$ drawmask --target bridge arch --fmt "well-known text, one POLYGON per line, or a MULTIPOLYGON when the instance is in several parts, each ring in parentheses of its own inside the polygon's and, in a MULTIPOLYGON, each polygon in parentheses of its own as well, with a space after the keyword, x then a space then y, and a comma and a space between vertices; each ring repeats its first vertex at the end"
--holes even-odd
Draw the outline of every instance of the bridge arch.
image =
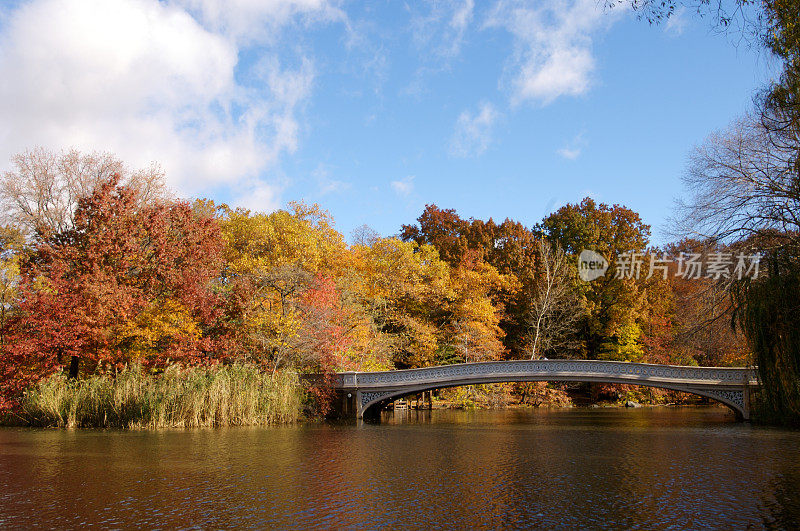
MULTIPOLYGON (((362 393, 364 402, 361 413, 363 417, 371 416, 375 410, 382 407, 392 401, 404 397, 428 391, 471 385, 479 385, 491 383, 505 383, 551 381, 578 382, 585 382, 581 380, 566 379, 562 380, 546 379, 516 379, 512 380, 480 381, 432 386, 428 385, 387 392, 378 392, 373 395, 368 392, 362 393)), ((686 388, 678 385, 662 384, 657 385, 640 382, 620 381, 612 381, 600 382, 596 383, 622 383, 628 385, 639 385, 667 389, 689 393, 718 401, 733 411, 737 417, 747 418, 744 413, 742 399, 740 393, 734 392, 721 396, 718 392, 686 388)))
POLYGON ((362 373, 341 373, 336 384, 337 388, 353 399, 353 403, 347 408, 361 418, 383 404, 400 397, 425 391, 453 387, 494 383, 552 381, 586 382, 639 385, 682 391, 716 400, 733 410, 738 418, 749 419, 749 396, 752 389, 758 386, 756 370, 749 368, 689 367, 592 360, 521 360, 511 361, 470 363, 416 369, 362 373))

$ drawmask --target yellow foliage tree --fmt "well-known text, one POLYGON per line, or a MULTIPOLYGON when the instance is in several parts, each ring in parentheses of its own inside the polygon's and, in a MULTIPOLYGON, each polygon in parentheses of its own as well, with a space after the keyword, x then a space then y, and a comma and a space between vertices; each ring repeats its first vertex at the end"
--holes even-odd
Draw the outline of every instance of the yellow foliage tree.
POLYGON ((270 214, 256 213, 241 209, 232 210, 224 206, 221 218, 224 239, 226 244, 225 255, 228 274, 233 276, 252 274, 259 271, 267 271, 279 266, 293 265, 312 273, 320 272, 337 276, 348 264, 347 247, 341 235, 333 227, 333 221, 329 214, 317 205, 308 206, 303 203, 290 203, 290 210, 279 210, 270 214))
POLYGON ((447 305, 455 296, 450 283, 449 266, 439 258, 438 251, 431 245, 419 245, 414 242, 404 242, 396 238, 384 238, 373 241, 370 246, 358 245, 353 247, 355 269, 357 273, 354 287, 381 331, 389 335, 391 356, 396 365, 402 367, 417 367, 433 364, 439 344, 440 329, 446 320, 447 305))
POLYGON ((22 233, 18 230, 11 227, 0 227, 0 346, 5 345, 5 327, 8 318, 13 311, 17 302, 17 287, 19 282, 20 266, 20 255, 24 241, 22 233))
POLYGON ((180 348, 181 343, 187 340, 197 340, 201 335, 201 330, 189 311, 177 301, 170 299, 161 302, 155 301, 149 305, 133 319, 127 321, 112 331, 118 350, 126 353, 131 361, 144 359, 152 355, 163 355, 168 345, 172 348, 180 348))
POLYGON ((449 329, 450 341, 461 360, 469 362, 501 359, 504 351, 502 340, 504 334, 500 326, 500 312, 492 303, 492 294, 503 290, 512 294, 518 287, 518 283, 513 276, 500 274, 496 268, 482 261, 471 261, 465 260, 451 275, 452 288, 455 296, 450 305, 452 315, 449 329))

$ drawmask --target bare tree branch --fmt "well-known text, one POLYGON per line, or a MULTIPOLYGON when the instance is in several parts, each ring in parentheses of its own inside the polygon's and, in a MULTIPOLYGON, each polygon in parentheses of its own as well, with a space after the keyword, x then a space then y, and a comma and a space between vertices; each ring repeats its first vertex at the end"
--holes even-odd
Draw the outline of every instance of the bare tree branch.
POLYGON ((537 243, 537 251, 542 269, 537 277, 531 297, 531 310, 527 321, 530 328, 531 344, 531 359, 535 359, 545 353, 569 346, 577 324, 583 313, 583 309, 575 294, 574 287, 575 272, 569 262, 562 248, 540 239, 537 243))
POLYGON ((158 165, 154 164, 146 168, 132 171, 125 167, 121 161, 109 153, 93 152, 87 155, 73 149, 59 154, 40 148, 15 155, 12 159, 13 169, 3 173, 0 179, 0 214, 2 223, 16 227, 28 236, 35 234, 49 234, 66 230, 72 226, 74 212, 79 198, 89 196, 99 184, 108 181, 115 173, 121 177, 120 184, 133 188, 143 205, 167 199, 167 192, 164 181, 164 173, 158 165))

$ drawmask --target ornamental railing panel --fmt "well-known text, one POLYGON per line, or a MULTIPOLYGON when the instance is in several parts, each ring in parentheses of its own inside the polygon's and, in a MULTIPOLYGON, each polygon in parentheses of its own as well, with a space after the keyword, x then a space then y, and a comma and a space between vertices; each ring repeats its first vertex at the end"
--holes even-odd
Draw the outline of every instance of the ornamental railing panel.
POLYGON ((397 387, 439 382, 443 383, 468 379, 523 378, 528 377, 566 379, 572 377, 579 378, 643 381, 696 385, 735 386, 758 386, 756 369, 748 368, 693 367, 592 360, 519 360, 469 363, 413 369, 378 372, 356 372, 337 374, 336 387, 343 389, 361 389, 397 387))

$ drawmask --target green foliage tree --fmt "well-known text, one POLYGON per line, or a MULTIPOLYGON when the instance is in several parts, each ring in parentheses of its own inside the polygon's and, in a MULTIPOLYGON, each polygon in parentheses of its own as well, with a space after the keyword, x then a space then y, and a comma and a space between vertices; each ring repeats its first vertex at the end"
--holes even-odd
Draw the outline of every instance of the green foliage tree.
POLYGON ((549 240, 561 246, 575 260, 582 250, 587 249, 596 251, 603 255, 612 265, 607 274, 592 282, 584 284, 581 294, 586 311, 583 329, 585 340, 585 355, 590 358, 635 361, 641 360, 644 352, 640 342, 641 328, 637 321, 641 319, 644 299, 643 292, 634 275, 618 275, 613 265, 626 253, 636 253, 643 256, 649 239, 650 229, 635 212, 623 206, 599 204, 587 197, 580 204, 568 204, 546 218, 540 228, 549 240))
POLYGON ((763 386, 759 412, 763 420, 783 424, 800 425, 800 269, 796 265, 797 255, 783 249, 771 252, 767 261, 768 274, 756 280, 748 279, 733 285, 733 296, 736 303, 736 320, 746 335, 754 355, 754 362, 758 367, 763 386))

